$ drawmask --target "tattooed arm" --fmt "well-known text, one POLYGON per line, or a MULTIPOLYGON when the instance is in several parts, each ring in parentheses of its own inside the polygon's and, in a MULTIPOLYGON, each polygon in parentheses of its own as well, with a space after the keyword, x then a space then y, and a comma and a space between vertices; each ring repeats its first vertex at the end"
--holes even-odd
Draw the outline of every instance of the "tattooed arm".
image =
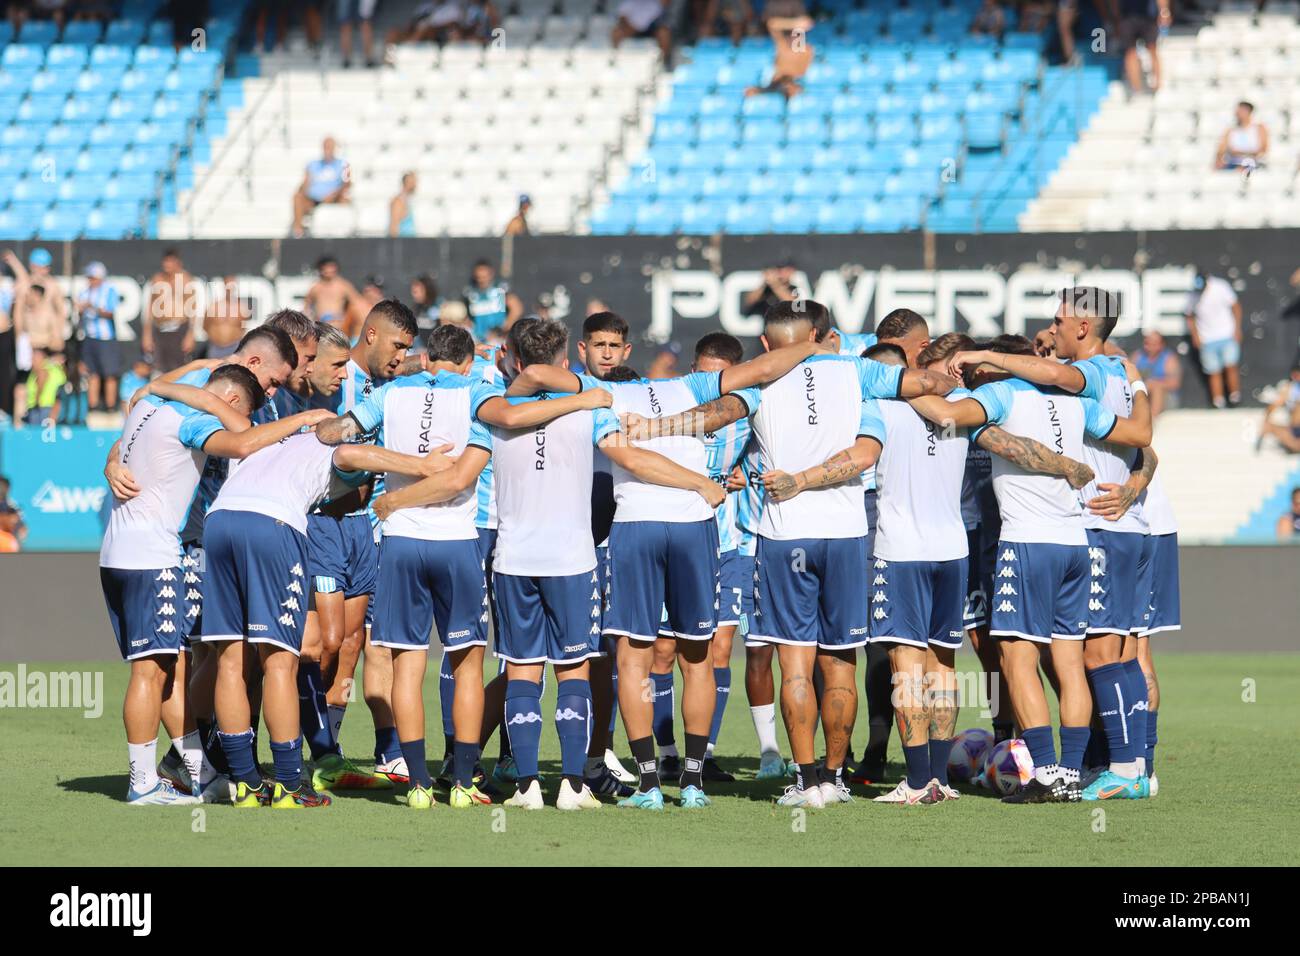
POLYGON ((744 400, 733 394, 724 394, 719 398, 702 404, 678 414, 655 419, 646 419, 633 413, 623 416, 624 432, 628 440, 646 440, 657 437, 686 436, 696 437, 719 430, 749 414, 749 409, 744 400))
POLYGON ((395 378, 415 374, 427 370, 428 357, 426 352, 421 352, 417 354, 410 354, 398 367, 393 376, 395 378))
POLYGON ((981 432, 976 441, 979 446, 1012 462, 1027 471, 1065 478, 1073 488, 1080 489, 1093 479, 1094 473, 1089 466, 1063 455, 1056 454, 1042 444, 1034 440, 1011 434, 996 425, 990 425, 981 432))
POLYGON ((1104 493, 1089 500, 1087 504, 1090 511, 1110 521, 1117 521, 1126 513, 1138 496, 1148 487, 1158 464, 1158 459, 1151 446, 1140 450, 1139 457, 1125 483, 1121 485, 1109 483, 1100 483, 1097 488, 1104 493))
POLYGON ((759 477, 768 495, 776 502, 786 501, 806 490, 837 484, 850 479, 876 463, 882 447, 877 439, 867 436, 859 436, 854 445, 833 455, 821 464, 792 475, 782 471, 776 470, 764 473, 759 477))

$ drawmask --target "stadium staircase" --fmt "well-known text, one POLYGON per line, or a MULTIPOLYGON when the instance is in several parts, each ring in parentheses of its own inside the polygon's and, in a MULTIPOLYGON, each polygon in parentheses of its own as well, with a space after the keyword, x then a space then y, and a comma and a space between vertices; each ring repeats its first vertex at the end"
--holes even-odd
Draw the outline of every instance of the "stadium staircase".
POLYGON ((105 25, 92 21, 69 21, 62 31, 51 21, 28 20, 16 36, 9 21, 0 21, 0 238, 14 240, 114 239, 156 235, 158 217, 174 203, 176 191, 189 186, 189 163, 205 156, 210 137, 222 131, 225 103, 222 77, 226 51, 235 38, 243 1, 212 5, 217 14, 207 21, 201 47, 173 51, 171 22, 158 19, 163 0, 126 0, 118 18, 105 25))
POLYGON ((1130 97, 1124 84, 1112 83, 1101 108, 1043 191, 1018 220, 1023 231, 1097 231, 1126 229, 1221 228, 1300 225, 1300 186, 1296 180, 1300 132, 1300 3, 1270 3, 1257 14, 1252 5, 1223 11, 1198 32, 1168 36, 1158 44, 1164 83, 1156 94, 1130 97), (1220 137, 1233 122, 1234 106, 1243 99, 1256 105, 1255 118, 1269 127, 1270 145, 1267 164, 1246 177, 1240 171, 1216 170, 1213 165, 1220 137))

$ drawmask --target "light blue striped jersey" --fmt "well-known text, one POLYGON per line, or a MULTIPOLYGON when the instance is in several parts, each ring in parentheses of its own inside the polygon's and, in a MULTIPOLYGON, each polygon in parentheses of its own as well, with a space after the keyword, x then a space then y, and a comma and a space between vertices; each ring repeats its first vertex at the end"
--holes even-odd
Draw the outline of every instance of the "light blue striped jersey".
MULTIPOLYGON (((849 333, 836 329, 840 339, 840 350, 839 354, 861 356, 862 352, 878 343, 878 336, 874 333, 849 333)), ((873 491, 877 489, 876 478, 876 466, 872 467, 864 471, 861 475, 865 491, 873 491)))
MULTIPOLYGON (((369 374, 350 358, 346 368, 347 373, 339 389, 331 399, 332 409, 340 416, 353 411, 360 404, 366 400, 377 386, 369 374)), ((362 424, 363 433, 354 440, 358 443, 366 443, 373 442, 381 445, 377 428, 368 428, 362 424)), ((368 504, 365 508, 350 512, 348 516, 363 514, 369 515, 372 526, 378 534, 378 518, 368 504)), ((376 476, 372 496, 377 496, 383 492, 383 476, 376 476)))
MULTIPOLYGON (((751 429, 748 417, 743 417, 718 432, 711 432, 704 435, 708 472, 711 478, 724 486, 728 476, 734 467, 739 464, 749 440, 751 429)), ((743 492, 727 493, 722 505, 715 511, 719 534, 720 550, 725 552, 737 549, 740 545, 741 533, 738 527, 738 513, 743 492)), ((754 406, 748 406, 752 414, 754 406)))
POLYGON ((765 490, 758 479, 760 472, 757 446, 751 435, 742 455, 741 464, 747 479, 746 487, 734 495, 736 499, 736 526, 738 533, 738 548, 742 555, 753 557, 756 553, 757 534, 764 503, 765 490))
MULTIPOLYGON (((1083 374, 1086 385, 1079 395, 1096 401, 1118 417, 1131 418, 1133 401, 1132 391, 1126 375, 1122 357, 1098 355, 1072 363, 1083 374)), ((1085 501, 1101 494, 1098 483, 1125 484, 1137 459, 1137 450, 1088 437, 1085 442, 1083 462, 1093 469, 1095 477, 1082 491, 1085 501)), ((1084 527, 1120 532, 1147 533, 1148 527, 1144 512, 1145 490, 1119 520, 1109 521, 1086 509, 1084 513, 1084 527)))
POLYGON ((111 341, 117 338, 114 319, 104 317, 94 310, 99 309, 115 312, 119 302, 119 295, 115 287, 107 281, 103 281, 96 287, 87 287, 83 292, 78 302, 85 302, 87 307, 82 309, 79 316, 80 327, 85 338, 89 340, 111 341))
MULTIPOLYGON (((476 497, 477 505, 475 523, 478 529, 495 529, 497 525, 496 504, 493 477, 494 468, 492 458, 480 475, 476 487, 476 497)), ((471 378, 478 379, 492 385, 497 395, 504 395, 505 385, 496 363, 498 349, 492 349, 486 358, 476 355, 469 374, 471 378)))
POLYGON ((484 289, 472 284, 464 288, 462 293, 474 325, 474 336, 476 341, 483 342, 490 330, 503 325, 507 316, 507 297, 509 289, 507 284, 498 280, 484 289))

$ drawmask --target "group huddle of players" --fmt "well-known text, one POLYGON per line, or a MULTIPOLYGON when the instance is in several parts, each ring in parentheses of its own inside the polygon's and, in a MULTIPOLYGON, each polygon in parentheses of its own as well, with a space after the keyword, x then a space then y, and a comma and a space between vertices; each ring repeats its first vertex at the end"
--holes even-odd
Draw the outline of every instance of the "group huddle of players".
POLYGON ((764 317, 762 355, 744 362, 741 342, 720 331, 700 338, 690 374, 648 381, 629 367, 628 324, 608 311, 587 318, 578 351, 585 373, 568 370, 568 332, 560 322, 528 316, 511 324, 504 349, 482 350, 463 327, 437 326, 417 354, 415 316, 396 299, 373 306, 356 340, 288 309, 248 333, 230 358, 191 364, 141 390, 104 470, 115 498, 99 562, 109 617, 131 672, 124 709, 133 805, 231 801, 236 807, 326 807, 330 791, 405 786, 404 805, 427 810, 443 789, 451 806, 545 806, 538 762, 546 665, 551 664, 561 764, 555 807, 596 810, 607 796, 630 808, 663 809, 663 779, 679 784, 681 808, 708 807, 705 785, 733 780, 712 756, 730 692, 732 640, 744 639, 746 688, 760 753, 758 779, 793 779, 778 802, 814 808, 852 800, 850 783, 882 783, 891 721, 900 733, 907 773, 879 802, 929 805, 960 797, 946 777, 959 706, 954 656, 968 632, 990 683, 997 738, 1021 737, 1034 761, 1033 778, 1009 803, 1143 798, 1154 794, 1157 693, 1148 635, 1178 627, 1177 526, 1156 478, 1149 403, 1136 370, 1106 343, 1119 315, 1118 297, 1096 288, 1068 288, 1042 345, 1008 334, 982 346, 955 332, 932 339, 922 316, 896 309, 869 335, 838 332, 824 306, 807 299, 775 304, 764 317), (373 772, 343 755, 339 733, 361 655, 363 694, 376 728, 373 772), (445 751, 436 780, 426 758, 425 687, 431 632, 443 645, 439 682, 445 751), (854 767, 858 648, 865 648, 869 744, 854 767), (783 758, 776 737, 773 656, 780 660, 780 704, 793 759, 783 758), (609 746, 620 713, 636 768, 626 772, 609 746), (680 668, 684 752, 676 753, 673 666, 680 668), (1040 674, 1045 672, 1060 701, 1059 752, 1040 674), (481 750, 499 730, 501 753, 490 775, 480 765, 481 750), (491 638, 500 673, 484 686, 484 654, 491 638), (155 751, 160 721, 173 743, 160 764, 155 751), (257 736, 268 737, 272 768, 259 766, 257 736))

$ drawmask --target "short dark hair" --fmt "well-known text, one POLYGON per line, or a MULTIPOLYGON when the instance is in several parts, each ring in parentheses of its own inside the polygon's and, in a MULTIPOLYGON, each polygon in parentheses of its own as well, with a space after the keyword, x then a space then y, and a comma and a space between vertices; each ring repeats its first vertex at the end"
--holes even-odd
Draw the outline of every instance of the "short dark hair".
POLYGON ((495 269, 493 264, 488 258, 480 258, 473 263, 472 271, 480 267, 487 267, 495 269))
POLYGON ((219 367, 213 370, 208 381, 209 385, 228 381, 235 387, 243 391, 248 401, 250 413, 258 410, 263 406, 266 400, 265 391, 251 371, 242 366, 230 364, 219 367))
POLYGON ((319 334, 315 322, 299 311, 285 308, 278 311, 271 315, 264 324, 269 327, 279 329, 287 334, 293 341, 319 341, 319 334))
POLYGON ((928 325, 925 319, 913 310, 900 308, 892 311, 885 316, 876 327, 876 332, 878 339, 895 339, 902 338, 917 328, 923 328, 928 332, 928 325))
POLYGON ((336 326, 323 322, 316 322, 315 331, 318 343, 323 346, 327 345, 350 352, 351 346, 347 336, 336 326))
POLYGON ((381 320, 388 322, 406 334, 413 336, 417 333, 418 326, 413 311, 400 301, 392 298, 386 298, 375 304, 371 309, 366 318, 366 325, 381 320))
POLYGON ((696 361, 703 357, 711 357, 723 360, 735 365, 743 361, 744 353, 743 346, 737 338, 724 332, 712 332, 705 335, 695 344, 695 357, 696 361))
POLYGON ((1033 342, 1028 338, 1022 335, 1004 333, 992 339, 988 344, 987 348, 991 351, 1003 354, 1030 355, 1036 355, 1033 342))
POLYGON ((428 335, 428 355, 431 360, 448 362, 458 365, 474 355, 475 345, 472 335, 463 327, 452 325, 439 325, 431 330, 428 335))
POLYGON ((513 354, 525 366, 536 364, 551 364, 567 351, 568 337, 567 328, 557 320, 527 316, 515 322, 508 331, 508 343, 513 354))
POLYGON ((163 252, 161 257, 162 259, 169 258, 180 258, 179 252, 176 247, 166 247, 163 252))
POLYGON ((815 329, 825 328, 829 330, 830 320, 829 310, 822 304, 810 299, 796 299, 777 303, 768 309, 764 317, 764 325, 789 324, 801 321, 809 322, 815 329))
POLYGON ((296 347, 288 334, 279 328, 270 326, 264 324, 247 332, 240 341, 235 351, 240 354, 244 353, 247 348, 260 342, 268 344, 284 362, 295 369, 299 361, 296 347))
POLYGON ((327 254, 320 257, 315 264, 315 269, 318 271, 327 265, 331 264, 338 265, 338 261, 336 257, 330 254, 327 254))
POLYGON ((917 362, 918 366, 926 366, 938 361, 945 360, 959 351, 969 351, 975 348, 974 340, 970 336, 963 333, 951 332, 940 336, 932 341, 928 346, 919 353, 917 362))
POLYGON ((1238 107, 1245 107, 1249 111, 1253 113, 1255 108, 1253 104, 1249 101, 1243 100, 1238 103, 1238 107))
POLYGON ((611 311, 600 311, 592 314, 584 320, 582 328, 582 336, 584 340, 588 339, 597 332, 605 332, 618 335, 626 342, 629 335, 629 327, 627 322, 619 315, 611 311))
POLYGON ((607 382, 631 382, 640 380, 642 376, 639 372, 630 366, 624 365, 612 367, 609 371, 602 379, 607 382))
POLYGON ((906 355, 902 348, 891 343, 878 342, 862 352, 862 357, 891 365, 900 365, 906 367, 907 363, 906 355))
POLYGON ((1062 304, 1069 305, 1073 312, 1098 320, 1098 333, 1102 342, 1107 341, 1118 321, 1121 311, 1121 294, 1090 286, 1076 286, 1060 290, 1062 304))

